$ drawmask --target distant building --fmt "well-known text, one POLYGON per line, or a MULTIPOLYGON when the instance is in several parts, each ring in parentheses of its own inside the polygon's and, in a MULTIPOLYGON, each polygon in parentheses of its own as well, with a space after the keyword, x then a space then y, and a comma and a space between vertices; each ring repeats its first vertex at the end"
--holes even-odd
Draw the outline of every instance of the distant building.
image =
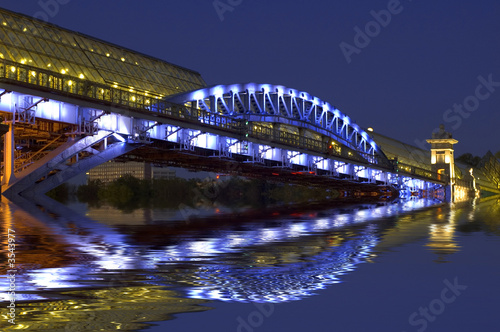
POLYGON ((455 184, 455 174, 454 151, 453 145, 459 142, 457 140, 452 138, 451 134, 445 131, 445 128, 443 124, 441 124, 438 132, 432 133, 432 139, 427 139, 427 142, 431 144, 431 158, 432 170, 440 175, 445 174, 451 184, 455 184))
POLYGON ((105 183, 113 181, 127 174, 129 174, 139 179, 149 179, 172 178, 176 176, 176 171, 166 167, 157 167, 145 162, 119 162, 109 161, 94 168, 87 173, 88 177, 88 180, 99 180, 105 183))
POLYGON ((151 169, 152 173, 151 178, 154 179, 168 179, 176 177, 176 171, 170 168, 166 167, 162 167, 152 166, 151 169))

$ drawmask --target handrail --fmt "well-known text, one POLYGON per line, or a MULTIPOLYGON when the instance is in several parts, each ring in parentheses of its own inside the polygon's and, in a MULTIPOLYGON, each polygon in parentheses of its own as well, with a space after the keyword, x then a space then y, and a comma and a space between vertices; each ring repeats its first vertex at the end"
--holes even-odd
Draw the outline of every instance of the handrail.
POLYGON ((40 160, 44 157, 46 153, 42 154, 47 148, 55 142, 59 140, 63 135, 61 135, 49 142, 43 147, 27 158, 21 165, 14 169, 15 173, 19 172, 36 161, 40 160))

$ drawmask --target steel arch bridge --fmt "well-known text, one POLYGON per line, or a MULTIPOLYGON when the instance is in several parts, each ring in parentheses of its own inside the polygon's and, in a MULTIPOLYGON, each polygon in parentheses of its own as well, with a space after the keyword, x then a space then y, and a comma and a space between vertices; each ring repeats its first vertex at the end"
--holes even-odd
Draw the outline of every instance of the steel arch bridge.
POLYGON ((134 159, 174 166, 198 168, 233 173, 228 165, 235 162, 243 168, 242 175, 253 175, 256 171, 259 176, 284 175, 278 180, 345 188, 353 186, 361 190, 363 186, 371 192, 377 184, 424 189, 443 184, 436 174, 407 165, 394 165, 371 138, 347 116, 328 103, 307 93, 277 85, 263 84, 219 85, 182 93, 161 99, 133 90, 128 90, 4 60, 0 60, 0 111, 9 124, 9 130, 5 137, 5 148, 1 194, 29 196, 42 194, 75 176, 111 159, 126 155, 134 159), (16 142, 28 136, 48 143, 39 150, 18 154, 16 142))
POLYGON ((244 119, 247 125, 252 124, 246 129, 248 134, 265 134, 260 136, 270 136, 270 129, 277 129, 283 132, 308 138, 325 143, 331 151, 347 158, 387 167, 390 163, 386 156, 369 135, 352 121, 350 117, 342 113, 329 103, 307 93, 279 85, 247 83, 246 84, 219 85, 179 94, 169 98, 168 101, 178 104, 182 104, 214 114, 217 114, 236 119, 244 119))

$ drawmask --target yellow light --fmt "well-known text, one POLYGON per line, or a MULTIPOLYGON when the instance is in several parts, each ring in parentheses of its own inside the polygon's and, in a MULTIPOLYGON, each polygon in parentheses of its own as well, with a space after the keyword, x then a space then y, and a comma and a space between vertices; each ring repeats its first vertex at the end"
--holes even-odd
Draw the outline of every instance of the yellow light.
POLYGON ((26 59, 22 59, 21 62, 23 64, 27 63, 26 62, 26 59))
POLYGON ((1 23, 5 26, 7 26, 7 23, 5 22, 1 23))
POLYGON ((31 71, 31 74, 34 78, 36 76, 36 72, 35 71, 31 71))
POLYGON ((104 89, 101 89, 101 94, 104 94, 104 89))
POLYGON ((12 66, 11 69, 12 72, 15 72, 16 71, 16 67, 12 66))
POLYGON ((145 92, 145 96, 148 96, 148 92, 145 92))
POLYGON ((64 69, 62 69, 61 72, 61 74, 66 74, 66 70, 64 69))
POLYGON ((23 30, 23 32, 26 32, 27 30, 26 26, 23 30))
POLYGON ((134 103, 136 101, 136 97, 134 96, 131 98, 134 103))
POLYGON ((51 67, 51 64, 50 63, 46 66, 51 67))
POLYGON ((122 56, 121 61, 124 62, 125 60, 124 56, 123 58, 122 56))
POLYGON ((106 53, 106 56, 109 57, 110 57, 110 53, 106 53))
POLYGON ((68 85, 70 86, 74 83, 71 81, 72 80, 68 81, 68 85))
POLYGON ((118 87, 117 84, 114 84, 113 87, 116 88, 118 87))
POLYGON ((3 60, 4 56, 3 53, 0 53, 0 58, 2 58, 3 60))
POLYGON ((132 88, 129 89, 130 92, 134 92, 134 89, 132 88))
POLYGON ((368 130, 366 131, 373 132, 374 131, 372 127, 370 127, 366 129, 368 130))
POLYGON ((86 77, 82 74, 80 74, 79 77, 80 79, 84 79, 86 77))
POLYGON ((149 104, 150 103, 149 99, 145 101, 147 102, 145 103, 149 104))

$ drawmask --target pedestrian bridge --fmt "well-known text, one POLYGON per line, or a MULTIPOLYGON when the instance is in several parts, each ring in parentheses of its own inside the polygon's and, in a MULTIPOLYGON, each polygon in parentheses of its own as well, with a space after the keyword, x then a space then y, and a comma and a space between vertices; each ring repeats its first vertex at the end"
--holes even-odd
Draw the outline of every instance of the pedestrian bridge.
POLYGON ((367 132, 355 124, 350 118, 328 103, 306 93, 282 86, 266 84, 221 85, 178 94, 167 98, 146 98, 128 91, 102 86, 81 79, 36 70, 35 79, 32 73, 35 69, 4 61, 0 68, 1 109, 10 129, 5 136, 4 193, 30 195, 44 193, 76 175, 114 158, 138 151, 134 158, 152 162, 230 172, 228 161, 242 163, 241 171, 282 176, 289 182, 294 175, 306 175, 311 183, 339 179, 347 187, 359 184, 384 184, 405 185, 424 190, 430 186, 445 184, 444 180, 427 170, 394 162, 388 158, 367 132), (20 142, 22 152, 30 140, 36 145, 43 141, 45 145, 37 146, 38 150, 19 153, 16 142, 20 142))
POLYGON ((428 190, 446 183, 445 179, 418 165, 408 165, 389 158, 373 139, 348 116, 329 103, 302 91, 274 84, 244 84, 207 86, 199 73, 134 51, 19 14, 0 9, 0 113, 4 143, 2 171, 2 194, 8 196, 27 196, 41 194, 77 175, 113 158, 129 159, 250 176, 272 177, 276 180, 376 192, 379 185, 417 190, 428 190))

